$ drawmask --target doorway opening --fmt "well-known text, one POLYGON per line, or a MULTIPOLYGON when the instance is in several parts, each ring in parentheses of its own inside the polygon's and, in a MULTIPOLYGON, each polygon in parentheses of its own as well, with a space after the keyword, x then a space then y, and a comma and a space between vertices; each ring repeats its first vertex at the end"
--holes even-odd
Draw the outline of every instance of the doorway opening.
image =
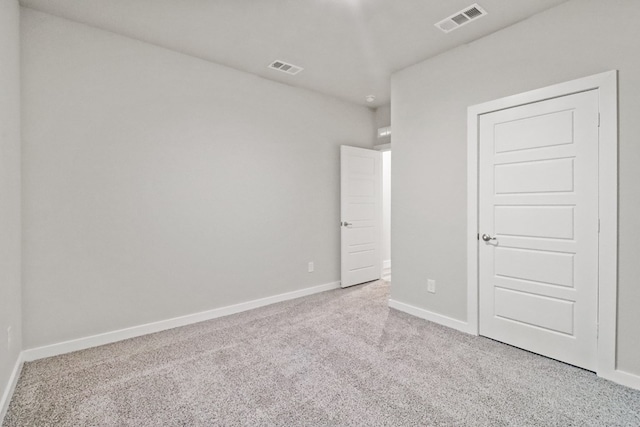
POLYGON ((387 150, 382 152, 382 234, 382 279, 389 282, 391 281, 391 150, 387 150))
POLYGON ((391 162, 390 147, 379 146, 369 149, 344 145, 340 147, 341 165, 341 187, 340 191, 341 205, 341 279, 340 284, 343 288, 382 279, 390 282, 391 274, 390 214, 391 210, 391 162))

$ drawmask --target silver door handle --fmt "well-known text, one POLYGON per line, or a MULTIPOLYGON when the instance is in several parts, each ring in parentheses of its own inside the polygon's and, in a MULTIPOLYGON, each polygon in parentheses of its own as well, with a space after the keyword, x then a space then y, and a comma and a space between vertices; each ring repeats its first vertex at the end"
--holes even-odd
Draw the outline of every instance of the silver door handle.
POLYGON ((497 240, 496 237, 493 237, 487 234, 484 234, 481 236, 483 241, 488 242, 492 240, 497 240))
POLYGON ((352 226, 354 224, 347 222, 342 222, 341 224, 346 227, 352 226))

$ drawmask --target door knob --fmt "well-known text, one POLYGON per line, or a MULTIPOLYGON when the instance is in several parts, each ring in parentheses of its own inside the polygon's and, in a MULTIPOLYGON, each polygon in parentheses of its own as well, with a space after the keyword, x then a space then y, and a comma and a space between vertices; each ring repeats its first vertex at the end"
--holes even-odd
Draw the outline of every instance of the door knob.
POLYGON ((342 225, 346 227, 352 226, 352 223, 347 222, 343 222, 342 225))
POLYGON ((488 242, 492 240, 496 240, 496 237, 493 237, 487 234, 483 234, 482 237, 483 241, 488 242))

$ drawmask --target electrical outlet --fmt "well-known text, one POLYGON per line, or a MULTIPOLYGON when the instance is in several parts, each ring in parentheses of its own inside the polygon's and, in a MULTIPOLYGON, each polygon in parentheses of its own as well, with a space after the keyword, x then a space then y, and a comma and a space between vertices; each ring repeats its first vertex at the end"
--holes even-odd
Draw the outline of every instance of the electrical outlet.
POLYGON ((428 278, 427 285, 427 291, 431 293, 435 293, 436 291, 436 284, 435 280, 429 279, 428 278))
POLYGON ((314 272, 314 262, 309 262, 308 265, 308 272, 310 273, 314 272))
POLYGON ((7 349, 10 350, 12 345, 12 327, 10 326, 8 327, 7 328, 7 349))

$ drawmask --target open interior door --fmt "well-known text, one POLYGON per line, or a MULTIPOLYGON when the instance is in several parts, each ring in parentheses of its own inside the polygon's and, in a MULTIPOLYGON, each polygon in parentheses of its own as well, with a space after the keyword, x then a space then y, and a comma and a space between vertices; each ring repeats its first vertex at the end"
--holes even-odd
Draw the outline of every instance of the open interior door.
POLYGON ((381 278, 382 188, 382 174, 381 153, 377 151, 347 146, 341 146, 341 287, 347 287, 381 278))

